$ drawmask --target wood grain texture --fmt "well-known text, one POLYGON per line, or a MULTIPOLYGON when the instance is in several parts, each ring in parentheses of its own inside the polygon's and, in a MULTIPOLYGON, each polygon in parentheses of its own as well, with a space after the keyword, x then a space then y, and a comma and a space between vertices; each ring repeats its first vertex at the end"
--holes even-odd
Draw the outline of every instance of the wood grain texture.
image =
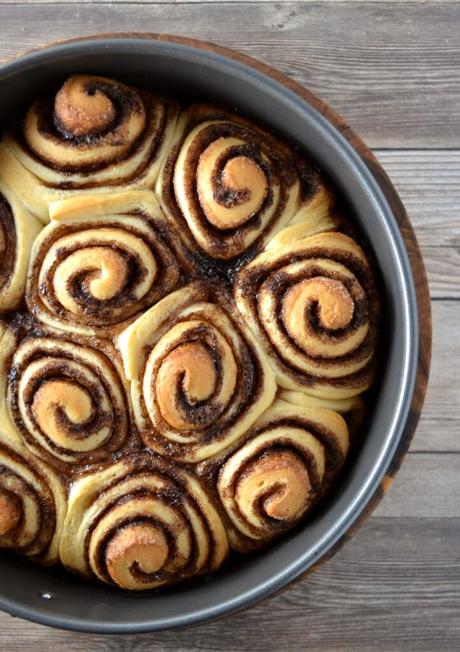
POLYGON ((291 652, 330 652, 382 650, 386 652, 411 652, 456 651, 460 637, 460 561, 458 553, 458 541, 460 534, 460 518, 383 518, 375 517, 364 526, 353 545, 349 545, 319 571, 302 583, 245 613, 184 631, 135 636, 100 636, 77 634, 49 629, 0 615, 1 640, 9 642, 4 652, 16 652, 55 649, 71 652, 86 650, 97 652, 121 651, 128 652, 190 652, 200 650, 212 652, 247 651, 262 652, 284 650, 291 652))
POLYGON ((23 3, 5 4, 0 0, 1 60, 49 40, 102 31, 145 29, 183 34, 216 41, 265 60, 305 84, 336 108, 371 146, 395 184, 415 226, 428 269, 432 298, 434 330, 432 373, 425 410, 410 450, 391 490, 353 541, 319 570, 284 593, 240 615, 184 631, 141 636, 115 637, 88 636, 52 630, 0 614, 0 650, 10 652, 59 648, 65 651, 96 650, 239 651, 318 650, 330 652, 350 650, 456 652, 460 647, 460 558, 457 547, 460 536, 460 394, 457 388, 459 366, 460 272, 460 150, 459 114, 460 110, 460 4, 449 2, 264 2, 241 3, 219 2, 111 3, 23 3))
POLYGON ((408 150, 376 150, 375 154, 389 175, 399 193, 417 233, 417 237, 422 250, 429 277, 432 298, 460 298, 460 152, 453 150, 426 150, 420 151, 408 150))
POLYGON ((460 147, 460 76, 458 72, 460 61, 460 4, 439 2, 413 3, 354 2, 340 3, 328 2, 242 3, 236 11, 233 2, 212 3, 126 4, 20 4, 0 5, 0 23, 2 27, 1 59, 50 41, 77 35, 118 31, 149 31, 174 33, 219 42, 266 61, 310 88, 337 109, 372 147, 424 147, 460 147))
MULTIPOLYGON (((460 452, 460 393, 458 389, 458 382, 460 347, 460 339, 456 335, 460 321, 460 301, 436 301, 432 303, 433 315, 433 351, 429 385, 422 417, 413 440, 410 451, 419 452, 460 452)), ((457 484, 460 490, 460 477, 457 484)))
MULTIPOLYGON (((120 4, 208 4, 216 4, 218 1, 235 4, 245 4, 247 0, 98 0, 98 4, 107 4, 111 5, 120 4)), ((59 3, 54 0, 22 0, 21 4, 27 5, 34 4, 94 4, 94 0, 59 0, 59 3)), ((383 4, 382 0, 332 0, 337 4, 368 4, 372 3, 383 4)), ((400 4, 405 3, 413 5, 416 1, 418 4, 436 1, 441 2, 445 0, 384 0, 385 4, 400 4)), ((332 2, 331 0, 302 0, 307 3, 323 4, 332 2)), ((252 0, 253 3, 273 3, 273 0, 252 0)), ((0 4, 15 4, 14 0, 0 0, 0 4)), ((286 4, 292 0, 277 0, 276 5, 286 4)))
POLYGON ((373 151, 390 176, 404 203, 416 230, 419 243, 423 246, 433 246, 454 247, 460 244, 460 221, 458 211, 460 203, 460 150, 380 150, 373 151))
POLYGON ((393 518, 397 517, 406 518, 443 517, 447 518, 460 517, 460 503, 457 492, 460 487, 460 454, 436 453, 425 454, 412 452, 405 460, 389 492, 388 499, 383 500, 376 509, 375 516, 380 517, 393 518))

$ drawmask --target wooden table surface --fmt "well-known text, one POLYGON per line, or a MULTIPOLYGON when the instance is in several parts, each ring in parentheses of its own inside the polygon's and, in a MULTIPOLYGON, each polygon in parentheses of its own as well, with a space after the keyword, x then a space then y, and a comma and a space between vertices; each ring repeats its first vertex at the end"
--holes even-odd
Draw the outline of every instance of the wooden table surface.
POLYGON ((434 322, 434 344, 431 378, 425 410, 408 455, 391 491, 352 542, 308 579, 250 611, 217 622, 182 631, 138 636, 90 636, 53 630, 0 614, 0 648, 1 652, 55 650, 69 651, 92 650, 259 651, 334 650, 411 651, 460 650, 460 394, 458 388, 460 333, 460 5, 457 1, 381 2, 372 1, 270 2, 163 1, 159 2, 15 2, 0 0, 0 61, 51 40, 100 32, 129 31, 155 31, 198 37, 235 48, 275 66, 322 97, 345 118, 375 152, 398 189, 416 229, 429 274, 434 322))

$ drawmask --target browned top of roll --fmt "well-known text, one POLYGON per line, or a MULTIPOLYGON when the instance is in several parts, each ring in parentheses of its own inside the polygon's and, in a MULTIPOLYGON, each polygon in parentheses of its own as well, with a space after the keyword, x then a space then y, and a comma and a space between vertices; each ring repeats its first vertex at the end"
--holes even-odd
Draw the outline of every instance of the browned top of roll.
POLYGON ((46 97, 36 100, 3 139, 0 196, 0 294, 7 312, 0 323, 0 475, 0 548, 16 551, 43 563, 57 563, 84 577, 129 591, 153 589, 218 569, 230 550, 246 553, 266 545, 312 514, 337 482, 364 413, 362 395, 370 386, 375 372, 380 308, 372 266, 332 185, 296 145, 239 114, 205 103, 181 108, 177 102, 103 76, 76 73, 46 97), (28 223, 39 203, 40 225, 28 223), (17 287, 14 306, 9 296, 15 282, 17 287))

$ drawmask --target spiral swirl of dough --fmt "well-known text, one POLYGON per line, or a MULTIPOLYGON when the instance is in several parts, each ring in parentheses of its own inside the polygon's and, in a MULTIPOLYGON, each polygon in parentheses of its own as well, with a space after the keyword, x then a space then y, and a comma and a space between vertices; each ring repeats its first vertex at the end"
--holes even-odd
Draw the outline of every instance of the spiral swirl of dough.
POLYGON ((0 433, 0 549, 7 549, 24 555, 43 564, 52 564, 58 561, 58 548, 67 506, 65 489, 56 473, 35 457, 19 444, 10 442, 6 443, 0 433))
POLYGON ((325 493, 340 469, 348 451, 349 441, 347 426, 343 418, 333 411, 290 404, 278 399, 253 425, 243 444, 237 447, 225 460, 218 475, 217 488, 220 499, 233 527, 229 533, 231 546, 242 551, 261 545, 295 525, 325 493))
POLYGON ((70 195, 94 191, 107 192, 117 188, 149 188, 154 184, 164 157, 168 149, 178 115, 178 107, 176 103, 127 86, 117 81, 98 76, 76 75, 69 78, 55 95, 35 102, 28 111, 21 131, 7 133, 0 149, 0 166, 8 183, 12 186, 28 209, 44 222, 48 221, 48 205, 50 201, 63 199, 70 195))
MULTIPOLYGON (((123 379, 121 365, 115 350, 108 342, 94 340, 91 346, 83 343, 74 336, 63 337, 42 335, 28 338, 19 343, 13 340, 15 348, 11 356, 9 366, 7 395, 1 399, 7 403, 11 421, 24 443, 31 451, 58 468, 71 472, 74 465, 76 470, 82 465, 99 462, 108 458, 127 444, 129 435, 129 405, 123 379)), ((3 349, 1 355, 9 355, 3 349)))
POLYGON ((186 105, 99 75, 76 74, 47 96, 37 100, 2 132, 0 143, 0 547, 48 564, 57 562, 83 577, 129 591, 154 589, 217 570, 231 549, 244 553, 260 548, 313 515, 331 489, 340 491, 340 472, 349 451, 365 433, 363 393, 370 387, 376 367, 380 309, 371 264, 354 238, 355 226, 329 180, 299 148, 241 115, 207 104, 186 105))
POLYGON ((83 575, 93 577, 124 589, 143 590, 173 583, 188 577, 210 572, 220 566, 227 554, 228 546, 226 532, 211 499, 198 479, 188 471, 165 461, 153 454, 145 453, 119 462, 97 473, 81 477, 72 488, 69 501, 69 508, 60 550, 61 560, 65 566, 83 575))
POLYGON ((7 312, 17 308, 24 296, 27 272, 31 250, 34 240, 42 228, 40 222, 27 212, 7 186, 0 180, 0 313, 7 312))
POLYGON ((177 224, 188 247, 192 250, 200 250, 212 258, 230 260, 244 253, 252 246, 265 241, 299 212, 307 219, 309 206, 314 213, 327 212, 329 199, 319 176, 312 166, 299 160, 289 148, 274 137, 240 116, 205 105, 196 105, 185 111, 179 119, 172 146, 157 182, 157 191, 166 214, 177 224))
POLYGON ((26 298, 29 309, 39 320, 52 327, 87 335, 109 336, 126 325, 127 321, 143 309, 152 305, 175 288, 181 273, 179 261, 172 243, 178 239, 165 232, 167 226, 153 194, 149 191, 132 191, 110 196, 96 196, 69 199, 54 205, 52 222, 44 228, 34 245, 28 281, 26 298))
POLYGON ((138 319, 119 337, 119 346, 123 358, 127 377, 131 380, 133 405, 138 426, 145 444, 161 454, 184 461, 196 462, 211 456, 240 437, 253 422, 272 402, 276 389, 272 370, 250 332, 232 318, 232 306, 224 291, 195 283, 173 293, 161 301, 138 319))
POLYGON ((289 245, 280 233, 280 238, 272 241, 266 251, 242 268, 237 278, 235 292, 237 306, 268 349, 276 369, 278 384, 287 389, 299 389, 325 399, 341 399, 357 395, 368 388, 372 380, 378 314, 379 310, 371 271, 364 252, 351 238, 341 233, 328 232, 301 238, 289 245))

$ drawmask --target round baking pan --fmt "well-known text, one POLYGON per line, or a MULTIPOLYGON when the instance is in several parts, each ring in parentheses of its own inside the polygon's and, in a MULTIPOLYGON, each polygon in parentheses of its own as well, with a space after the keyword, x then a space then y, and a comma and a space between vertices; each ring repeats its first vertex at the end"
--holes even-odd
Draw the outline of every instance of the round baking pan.
POLYGON ((370 151, 337 114, 309 92, 280 73, 248 57, 208 43, 171 36, 118 34, 71 41, 29 53, 0 67, 0 114, 3 125, 48 87, 77 72, 102 74, 190 101, 212 101, 224 104, 270 126, 287 138, 301 145, 334 181, 351 210, 378 269, 382 291, 385 350, 378 370, 379 384, 373 400, 374 406, 359 448, 336 493, 311 520, 266 550, 234 561, 209 578, 143 595, 129 594, 100 585, 84 582, 61 570, 39 568, 12 556, 0 555, 0 608, 14 615, 48 625, 75 630, 100 633, 145 632, 190 625, 240 610, 279 590, 316 567, 349 539, 388 489, 408 447, 422 407, 428 376, 431 340, 430 302, 423 264, 409 220, 393 186, 370 151))

